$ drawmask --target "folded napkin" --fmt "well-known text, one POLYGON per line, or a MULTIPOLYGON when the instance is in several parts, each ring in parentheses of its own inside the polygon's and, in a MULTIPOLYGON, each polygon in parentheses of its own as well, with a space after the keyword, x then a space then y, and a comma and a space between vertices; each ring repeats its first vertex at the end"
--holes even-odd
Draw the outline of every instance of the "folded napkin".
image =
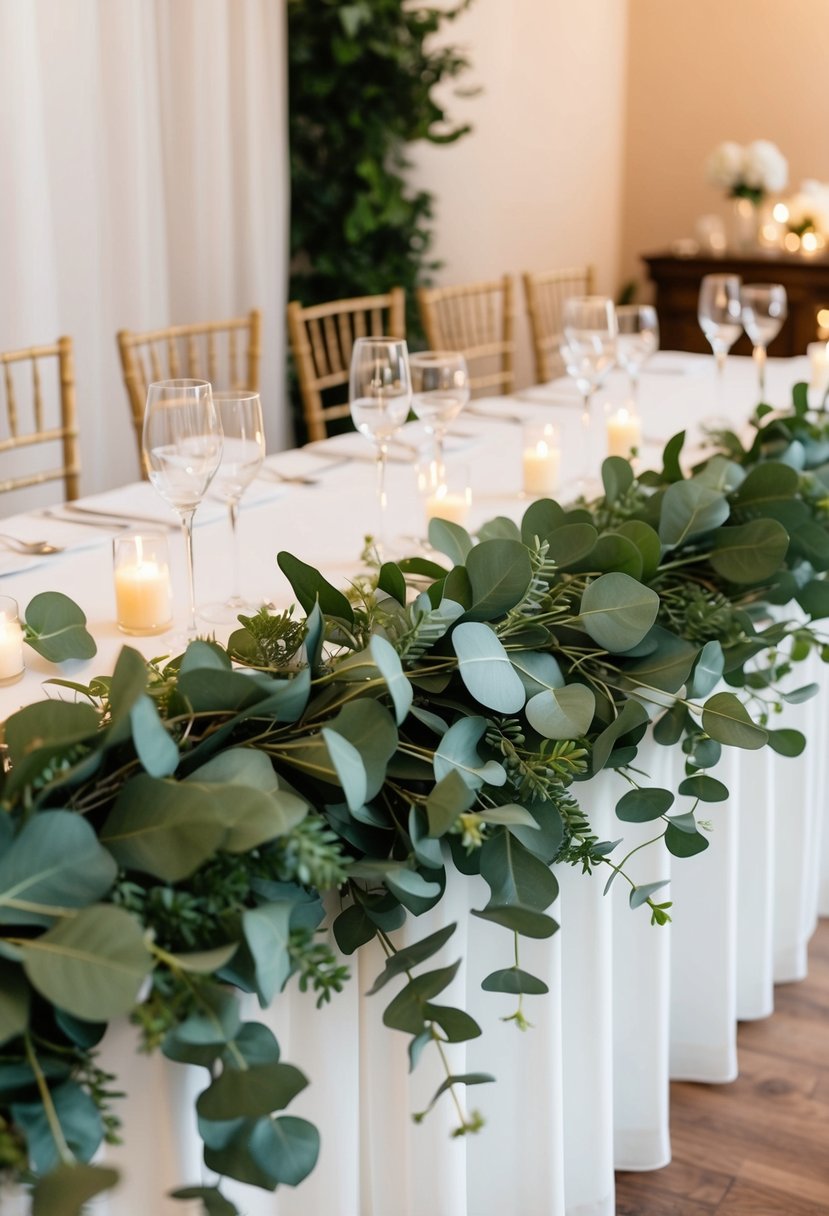
MULTIPOLYGON (((342 457, 352 461, 358 461, 372 463, 376 462, 376 447, 358 432, 348 432, 306 445, 302 451, 332 460, 342 457)), ((417 450, 413 445, 395 438, 389 441, 388 461, 392 463, 411 463, 416 457, 417 450)))
POLYGON ((7 549, 0 540, 0 577, 18 573, 42 565, 59 563, 63 554, 108 545, 113 535, 112 529, 93 527, 73 523, 70 519, 48 517, 32 514, 14 516, 0 521, 0 532, 23 541, 45 541, 59 548, 62 552, 54 554, 26 555, 7 549))

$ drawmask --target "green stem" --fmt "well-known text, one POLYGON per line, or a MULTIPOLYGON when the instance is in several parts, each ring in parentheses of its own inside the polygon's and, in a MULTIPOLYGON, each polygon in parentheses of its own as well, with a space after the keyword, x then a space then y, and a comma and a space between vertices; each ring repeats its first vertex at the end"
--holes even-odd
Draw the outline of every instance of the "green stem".
POLYGON ((27 1058, 34 1074, 47 1122, 60 1159, 65 1165, 75 1165, 75 1158, 66 1141, 49 1088, 36 1055, 28 1030, 24 1036, 24 1040, 27 1058))

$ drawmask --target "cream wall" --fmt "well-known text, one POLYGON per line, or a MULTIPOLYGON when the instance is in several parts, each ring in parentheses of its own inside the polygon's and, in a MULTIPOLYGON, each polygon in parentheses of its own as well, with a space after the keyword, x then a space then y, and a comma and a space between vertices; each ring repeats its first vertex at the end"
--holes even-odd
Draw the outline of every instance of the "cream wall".
POLYGON ((667 248, 677 237, 693 235, 696 217, 707 212, 727 213, 721 193, 705 181, 705 164, 710 151, 725 138, 744 143, 761 137, 775 142, 790 162, 790 184, 794 189, 806 177, 829 182, 829 1, 817 0, 629 0, 629 45, 621 277, 644 276, 638 254, 667 248))
POLYGON ((530 349, 518 276, 525 270, 543 270, 590 261, 596 266, 598 289, 615 293, 620 253, 627 6, 622 0, 477 0, 467 14, 448 28, 447 40, 468 46, 474 68, 462 79, 462 87, 481 82, 483 91, 473 99, 447 98, 452 118, 472 122, 475 131, 449 147, 415 146, 413 183, 436 194, 434 254, 445 263, 435 281, 461 283, 511 272, 516 280, 519 387, 532 381, 530 349))

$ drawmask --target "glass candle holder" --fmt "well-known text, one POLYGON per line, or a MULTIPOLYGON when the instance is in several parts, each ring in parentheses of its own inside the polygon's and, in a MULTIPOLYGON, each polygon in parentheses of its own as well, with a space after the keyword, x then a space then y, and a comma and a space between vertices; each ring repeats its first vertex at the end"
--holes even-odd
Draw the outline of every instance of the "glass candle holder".
POLYGON ((113 538, 114 581, 117 625, 122 632, 132 635, 149 635, 165 632, 172 624, 172 601, 167 538, 164 534, 128 532, 113 538))
POLYGON ((607 455, 629 458, 633 450, 641 447, 641 426, 638 414, 630 405, 623 405, 608 412, 606 419, 607 455))
POLYGON ((433 518, 440 518, 462 526, 466 525, 472 505, 472 493, 466 466, 448 466, 441 460, 436 458, 420 464, 416 469, 418 487, 424 511, 426 524, 433 518))
POLYGON ((23 648, 23 630, 20 623, 18 605, 14 598, 7 596, 0 596, 0 685, 8 685, 21 679, 24 671, 23 648))
POLYGON ((814 342, 807 345, 807 353, 810 363, 810 387, 819 394, 824 394, 829 386, 829 342, 814 342))
POLYGON ((561 457, 561 453, 556 427, 550 423, 536 422, 526 423, 523 429, 522 467, 523 471, 523 493, 529 497, 546 497, 554 495, 558 492, 561 457))

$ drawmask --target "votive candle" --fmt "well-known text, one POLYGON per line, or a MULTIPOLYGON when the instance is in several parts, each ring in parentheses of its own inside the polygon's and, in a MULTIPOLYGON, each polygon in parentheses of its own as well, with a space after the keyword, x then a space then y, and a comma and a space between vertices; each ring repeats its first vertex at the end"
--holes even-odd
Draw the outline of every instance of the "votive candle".
POLYGON ((607 443, 608 455, 628 458, 633 448, 638 448, 641 442, 641 432, 639 420, 635 413, 623 406, 607 418, 607 443))
POLYGON ((829 343, 819 342, 814 342, 807 345, 807 352, 810 363, 810 387, 819 393, 825 392, 829 386, 829 343))
POLYGON ((526 495, 541 497, 555 494, 558 489, 560 462, 560 449, 558 445, 555 428, 550 424, 541 425, 535 424, 525 428, 523 455, 523 488, 526 495))
POLYGON ((160 535, 128 534, 114 538, 114 577, 117 626, 123 632, 136 635, 148 635, 161 632, 171 625, 171 590, 166 537, 160 535))
POLYGON ((7 596, 0 596, 0 684, 13 683, 21 678, 24 670, 23 649, 23 630, 20 624, 18 606, 16 600, 7 596))
POLYGON ((441 484, 426 498, 425 507, 427 520, 438 518, 463 526, 467 523, 471 505, 471 495, 468 489, 464 491, 453 491, 445 484, 441 484))

